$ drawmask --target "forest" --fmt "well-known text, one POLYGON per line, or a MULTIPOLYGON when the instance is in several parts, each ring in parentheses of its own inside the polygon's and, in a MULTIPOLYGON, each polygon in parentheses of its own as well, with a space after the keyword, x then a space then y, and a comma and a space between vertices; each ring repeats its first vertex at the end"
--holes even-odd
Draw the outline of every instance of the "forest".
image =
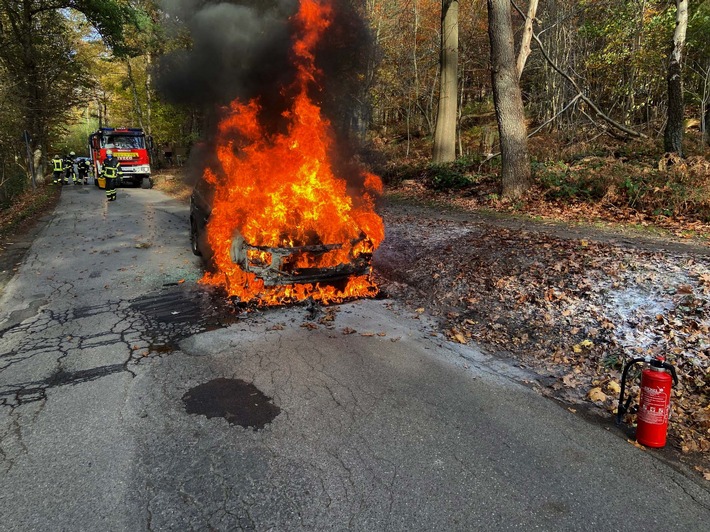
MULTIPOLYGON (((320 101, 343 144, 349 145, 393 186, 407 185, 474 198, 480 203, 510 209, 545 210, 552 204, 583 204, 603 218, 643 217, 663 225, 682 220, 705 224, 710 218, 707 151, 710 144, 710 1, 692 0, 487 0, 334 0, 334 20, 317 61, 322 75, 320 101)), ((210 136, 219 110, 233 100, 260 96, 268 106, 287 58, 281 45, 298 0, 216 2, 209 0, 0 0, 0 203, 4 208, 44 183, 49 159, 56 153, 86 154, 86 136, 100 126, 142 127, 153 138, 153 167, 165 165, 166 152, 182 163, 210 136)))

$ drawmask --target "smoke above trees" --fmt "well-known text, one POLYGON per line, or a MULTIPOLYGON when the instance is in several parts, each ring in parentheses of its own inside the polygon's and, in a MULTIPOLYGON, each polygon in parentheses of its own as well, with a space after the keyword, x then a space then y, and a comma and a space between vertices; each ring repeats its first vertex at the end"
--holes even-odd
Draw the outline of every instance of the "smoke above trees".
MULTIPOLYGON (((287 95, 285 90, 292 82, 295 71, 291 58, 293 27, 289 20, 298 10, 300 0, 234 0, 230 2, 211 0, 163 0, 162 5, 173 43, 177 43, 177 49, 162 57, 158 63, 157 88, 170 102, 201 107, 206 111, 216 106, 223 106, 235 99, 245 101, 257 98, 263 110, 265 122, 276 123, 287 104, 284 100, 287 95)), ((316 52, 319 77, 314 85, 314 99, 322 105, 324 113, 336 126, 353 121, 348 116, 362 99, 364 73, 371 55, 371 40, 367 26, 349 0, 330 0, 333 7, 333 20, 316 52)))

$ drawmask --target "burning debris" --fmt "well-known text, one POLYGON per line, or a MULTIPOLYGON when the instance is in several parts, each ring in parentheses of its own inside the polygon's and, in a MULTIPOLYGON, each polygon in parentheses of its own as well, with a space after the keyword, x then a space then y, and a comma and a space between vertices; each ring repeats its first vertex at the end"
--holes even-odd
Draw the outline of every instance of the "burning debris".
MULTIPOLYGON (((356 297, 375 296, 378 290, 370 276, 372 254, 384 237, 384 225, 374 209, 375 198, 382 192, 381 179, 342 155, 333 124, 324 114, 322 100, 333 96, 323 94, 316 54, 324 36, 337 16, 334 0, 299 0, 297 12, 288 19, 290 65, 260 91, 244 90, 248 83, 238 83, 237 96, 224 110, 218 124, 213 155, 201 178, 211 187, 209 212, 205 218, 206 244, 209 248, 211 269, 202 279, 203 283, 224 288, 229 296, 266 305, 274 305, 310 299, 330 303, 356 297), (284 71, 291 75, 290 81, 280 83, 284 71)), ((199 225, 193 220, 193 250, 198 254, 199 225)), ((278 27, 271 15, 263 19, 278 27)), ((239 7, 253 14, 256 8, 239 7)), ((290 2, 276 2, 282 9, 290 2)), ((261 44, 260 50, 270 48, 261 44)))

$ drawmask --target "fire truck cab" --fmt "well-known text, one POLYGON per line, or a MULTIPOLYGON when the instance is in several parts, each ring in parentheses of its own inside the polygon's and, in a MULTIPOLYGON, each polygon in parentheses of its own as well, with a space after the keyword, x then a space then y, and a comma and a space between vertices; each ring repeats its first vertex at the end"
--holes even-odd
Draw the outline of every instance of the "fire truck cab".
POLYGON ((135 186, 140 186, 144 188, 152 188, 149 148, 150 140, 141 128, 112 128, 104 127, 89 136, 89 153, 97 177, 96 184, 101 188, 105 187, 105 182, 102 178, 102 163, 106 157, 106 150, 111 149, 113 153, 119 160, 122 172, 121 184, 131 183, 135 186))

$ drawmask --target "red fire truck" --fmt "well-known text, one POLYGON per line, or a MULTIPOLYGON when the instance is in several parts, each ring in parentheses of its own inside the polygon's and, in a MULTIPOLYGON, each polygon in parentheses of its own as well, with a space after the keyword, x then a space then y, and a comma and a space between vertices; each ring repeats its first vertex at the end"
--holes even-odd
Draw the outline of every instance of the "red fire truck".
POLYGON ((110 128, 104 127, 89 136, 89 152, 95 173, 97 186, 104 189, 105 181, 102 177, 102 163, 106 156, 106 150, 111 149, 114 156, 119 159, 123 175, 121 183, 129 182, 136 186, 144 188, 151 188, 152 184, 149 152, 150 138, 146 136, 143 130, 139 128, 110 128))

